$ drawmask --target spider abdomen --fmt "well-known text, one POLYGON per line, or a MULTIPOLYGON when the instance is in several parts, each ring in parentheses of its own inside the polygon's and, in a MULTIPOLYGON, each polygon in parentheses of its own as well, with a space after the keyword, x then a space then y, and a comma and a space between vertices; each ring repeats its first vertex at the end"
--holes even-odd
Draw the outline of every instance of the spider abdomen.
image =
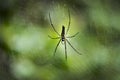
POLYGON ((65 39, 65 28, 66 27, 62 26, 62 29, 61 36, 63 42, 65 39))

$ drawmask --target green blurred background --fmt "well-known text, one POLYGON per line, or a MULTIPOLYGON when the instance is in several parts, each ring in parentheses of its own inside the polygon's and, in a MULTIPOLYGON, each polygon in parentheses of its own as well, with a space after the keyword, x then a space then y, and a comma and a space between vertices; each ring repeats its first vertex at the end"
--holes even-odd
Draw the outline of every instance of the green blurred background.
POLYGON ((0 80, 120 80, 120 0, 0 0, 0 80), (74 47, 82 53, 82 55, 78 55, 69 45, 67 45, 68 59, 66 62, 65 58, 64 49, 64 45, 60 44, 58 48, 55 56, 53 56, 53 53, 58 40, 53 40, 48 37, 49 34, 54 37, 58 36, 53 30, 50 24, 48 15, 51 13, 51 17, 54 25, 60 34, 62 25, 64 25, 67 29, 68 21, 68 9, 70 10, 71 18, 71 26, 69 31, 68 36, 78 32, 80 33, 77 36, 69 40, 74 47))

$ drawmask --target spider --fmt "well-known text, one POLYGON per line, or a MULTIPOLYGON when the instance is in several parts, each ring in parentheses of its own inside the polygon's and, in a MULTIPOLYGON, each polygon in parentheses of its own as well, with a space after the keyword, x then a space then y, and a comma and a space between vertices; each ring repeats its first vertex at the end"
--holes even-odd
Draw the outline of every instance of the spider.
POLYGON ((67 38, 72 38, 76 36, 79 32, 78 32, 75 34, 71 36, 66 37, 66 36, 68 32, 70 27, 71 21, 70 11, 68 10, 69 17, 69 21, 68 25, 67 30, 65 30, 65 26, 63 24, 62 27, 62 31, 60 35, 57 30, 55 28, 52 22, 52 20, 49 12, 49 17, 50 23, 53 29, 56 33, 56 34, 59 36, 54 38, 49 35, 48 36, 49 38, 54 39, 59 39, 59 40, 55 48, 54 53, 54 57, 55 55, 55 54, 60 43, 60 41, 63 45, 64 43, 65 51, 65 57, 67 61, 67 50, 66 43, 67 43, 72 47, 74 51, 80 55, 82 54, 76 50, 68 40, 67 38))

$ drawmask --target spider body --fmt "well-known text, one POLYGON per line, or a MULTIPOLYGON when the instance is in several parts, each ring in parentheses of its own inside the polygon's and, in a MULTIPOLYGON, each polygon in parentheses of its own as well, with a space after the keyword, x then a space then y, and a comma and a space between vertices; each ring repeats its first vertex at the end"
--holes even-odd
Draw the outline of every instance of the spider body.
POLYGON ((66 40, 65 39, 65 28, 66 27, 62 26, 61 38, 62 41, 66 40))
POLYGON ((62 44, 63 41, 64 42, 63 45, 64 43, 65 51, 65 57, 67 61, 67 48, 66 43, 67 43, 72 47, 74 51, 80 55, 82 54, 78 52, 67 39, 67 38, 71 38, 75 37, 78 33, 78 32, 75 34, 71 36, 66 37, 67 32, 68 33, 70 26, 71 18, 70 17, 70 13, 68 9, 69 15, 69 21, 67 30, 65 32, 65 26, 63 24, 62 29, 62 30, 61 34, 58 33, 53 24, 50 16, 50 12, 49 15, 50 23, 53 29, 56 33, 56 34, 59 36, 54 38, 48 35, 48 37, 50 37, 52 39, 59 39, 59 40, 55 48, 54 55, 55 55, 57 48, 59 46, 60 40, 62 44))

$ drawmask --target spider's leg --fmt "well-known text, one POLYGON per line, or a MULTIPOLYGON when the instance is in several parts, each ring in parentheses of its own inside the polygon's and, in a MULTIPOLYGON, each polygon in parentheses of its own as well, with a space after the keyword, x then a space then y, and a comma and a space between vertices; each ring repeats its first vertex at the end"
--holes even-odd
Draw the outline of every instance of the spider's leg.
POLYGON ((66 34, 68 33, 70 27, 71 19, 70 12, 68 8, 68 12, 69 20, 67 29, 66 34))
POLYGON ((66 39, 64 40, 65 46, 65 57, 67 61, 67 50, 66 43, 66 39))
POLYGON ((77 32, 77 33, 71 36, 65 37, 68 38, 72 38, 76 36, 79 32, 77 32))
POLYGON ((76 50, 67 39, 66 40, 71 47, 72 47, 74 51, 78 53, 80 55, 82 54, 76 50))
POLYGON ((60 39, 56 46, 54 53, 54 57, 56 52, 56 51, 59 44, 61 40, 62 39, 60 39))
POLYGON ((48 36, 49 38, 54 39, 60 39, 60 37, 56 37, 54 38, 49 35, 48 36))
POLYGON ((60 36, 60 35, 55 28, 52 22, 51 17, 49 12, 49 15, 50 23, 54 31, 60 36))

